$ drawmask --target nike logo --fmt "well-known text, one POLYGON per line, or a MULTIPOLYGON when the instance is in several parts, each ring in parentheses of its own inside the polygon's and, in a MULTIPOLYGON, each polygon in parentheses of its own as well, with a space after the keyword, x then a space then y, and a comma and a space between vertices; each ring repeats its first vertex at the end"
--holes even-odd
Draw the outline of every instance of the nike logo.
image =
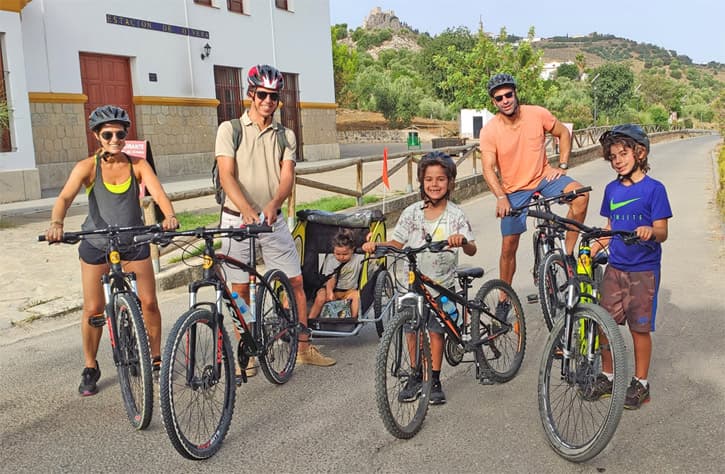
POLYGON ((632 199, 620 202, 614 202, 613 199, 610 199, 610 210, 613 211, 618 209, 631 203, 640 199, 641 198, 636 198, 632 199))

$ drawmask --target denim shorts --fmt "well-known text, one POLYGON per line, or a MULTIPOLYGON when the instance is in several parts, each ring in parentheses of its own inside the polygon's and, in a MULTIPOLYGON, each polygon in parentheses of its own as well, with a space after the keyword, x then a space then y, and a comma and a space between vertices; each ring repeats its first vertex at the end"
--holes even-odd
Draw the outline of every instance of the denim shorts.
MULTIPOLYGON (((545 197, 550 197, 555 196, 563 192, 566 186, 575 180, 567 175, 563 175, 551 182, 544 178, 534 189, 516 191, 507 195, 512 208, 520 207, 530 203, 532 197, 535 192, 539 192, 545 197)), ((527 229, 526 223, 527 215, 525 212, 517 216, 506 216, 501 219, 501 234, 504 236, 524 233, 527 229)))

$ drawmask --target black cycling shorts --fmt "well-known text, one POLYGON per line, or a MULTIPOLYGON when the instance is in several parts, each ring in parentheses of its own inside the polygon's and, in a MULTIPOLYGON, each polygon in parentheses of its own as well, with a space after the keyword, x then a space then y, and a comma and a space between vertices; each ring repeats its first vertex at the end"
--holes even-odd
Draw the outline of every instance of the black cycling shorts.
MULTIPOLYGON (((97 248, 85 241, 82 241, 79 246, 79 256, 85 263, 93 265, 106 264, 107 263, 107 252, 97 248)), ((138 261, 146 259, 150 256, 150 247, 149 243, 144 245, 136 246, 121 250, 121 257, 122 261, 138 261)))

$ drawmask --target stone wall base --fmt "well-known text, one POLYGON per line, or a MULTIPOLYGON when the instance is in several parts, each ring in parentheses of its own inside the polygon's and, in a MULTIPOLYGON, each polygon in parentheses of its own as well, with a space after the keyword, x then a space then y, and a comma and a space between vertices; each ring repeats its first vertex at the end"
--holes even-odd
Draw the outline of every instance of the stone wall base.
POLYGON ((22 170, 14 170, 0 171, 0 203, 6 203, 20 201, 41 199, 40 173, 38 169, 24 169, 22 170))

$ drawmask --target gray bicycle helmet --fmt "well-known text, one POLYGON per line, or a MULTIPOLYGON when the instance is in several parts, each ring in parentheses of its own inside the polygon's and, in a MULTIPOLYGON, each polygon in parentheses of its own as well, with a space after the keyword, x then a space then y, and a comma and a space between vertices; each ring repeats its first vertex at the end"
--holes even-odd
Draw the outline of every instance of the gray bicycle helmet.
POLYGON ((516 83, 515 78, 511 75, 507 73, 500 73, 493 75, 489 80, 487 84, 487 88, 490 96, 493 97, 495 90, 501 87, 506 86, 511 86, 515 91, 516 87, 516 83))
POLYGON ((262 87, 267 89, 276 90, 281 90, 284 86, 284 79, 282 73, 273 66, 264 64, 251 67, 248 74, 247 81, 250 88, 262 87))
POLYGON ((120 123, 126 128, 130 127, 131 123, 130 119, 126 111, 122 108, 111 105, 106 105, 98 107, 92 111, 88 118, 88 123, 89 129, 95 132, 103 125, 109 123, 120 123))
POLYGON ((646 148, 648 154, 650 150, 650 141, 647 135, 639 125, 631 124, 624 124, 622 125, 618 125, 603 134, 602 135, 599 140, 602 145, 619 135, 628 137, 646 148))
POLYGON ((457 172, 457 168, 455 163, 449 155, 440 151, 432 151, 422 156, 418 164, 418 168, 417 173, 420 186, 420 194, 422 199, 427 202, 432 202, 432 200, 425 194, 424 185, 425 170, 432 165, 438 165, 443 167, 449 182, 448 191, 445 196, 446 199, 449 198, 450 192, 454 189, 457 172))

